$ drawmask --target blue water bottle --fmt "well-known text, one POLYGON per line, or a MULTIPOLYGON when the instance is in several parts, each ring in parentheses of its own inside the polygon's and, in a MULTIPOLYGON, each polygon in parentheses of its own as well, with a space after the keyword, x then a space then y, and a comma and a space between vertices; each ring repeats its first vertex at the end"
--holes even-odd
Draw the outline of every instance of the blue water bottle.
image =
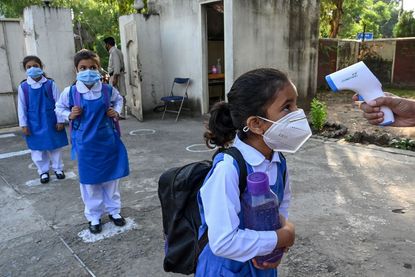
MULTIPOLYGON (((248 175, 247 180, 247 190, 242 197, 242 204, 244 215, 244 220, 245 228, 258 231, 274 231, 282 227, 279 220, 279 213, 278 209, 279 205, 278 197, 271 191, 267 174, 263 172, 255 172, 248 175)), ((280 260, 283 255, 283 249, 274 249, 274 251, 268 255, 255 257, 256 261, 260 265, 265 262, 274 263, 280 260)))

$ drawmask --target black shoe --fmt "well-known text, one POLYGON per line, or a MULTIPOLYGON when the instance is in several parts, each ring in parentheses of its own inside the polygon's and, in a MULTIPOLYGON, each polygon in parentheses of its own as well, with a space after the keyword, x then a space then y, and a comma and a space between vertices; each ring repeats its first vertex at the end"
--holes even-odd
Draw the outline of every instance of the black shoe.
POLYGON ((109 219, 117 226, 121 226, 120 227, 125 225, 126 223, 125 219, 123 217, 116 219, 111 216, 113 215, 109 215, 109 219))
POLYGON ((102 230, 102 226, 101 221, 100 219, 99 224, 95 225, 91 225, 91 222, 89 222, 89 229, 92 234, 97 234, 101 232, 102 230))
POLYGON ((59 179, 65 179, 66 176, 65 175, 64 171, 61 171, 61 173, 57 173, 55 170, 55 174, 58 180, 59 179))
POLYGON ((40 176, 40 181, 42 184, 47 183, 48 183, 50 179, 49 174, 48 172, 44 172, 46 173, 42 173, 40 176))

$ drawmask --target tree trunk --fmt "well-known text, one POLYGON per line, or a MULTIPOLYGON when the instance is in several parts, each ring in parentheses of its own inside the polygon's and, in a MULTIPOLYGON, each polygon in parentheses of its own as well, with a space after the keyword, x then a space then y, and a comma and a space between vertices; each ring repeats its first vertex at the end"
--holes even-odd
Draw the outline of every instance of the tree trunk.
POLYGON ((330 33, 329 37, 332 38, 336 38, 339 32, 340 27, 343 14, 343 4, 344 0, 332 0, 333 4, 337 7, 333 10, 332 15, 330 22, 330 24, 331 30, 330 28, 330 33))

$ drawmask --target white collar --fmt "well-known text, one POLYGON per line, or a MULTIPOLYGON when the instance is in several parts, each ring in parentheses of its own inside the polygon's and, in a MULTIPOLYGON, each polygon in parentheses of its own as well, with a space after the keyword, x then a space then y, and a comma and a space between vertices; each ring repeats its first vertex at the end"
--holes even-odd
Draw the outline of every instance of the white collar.
MULTIPOLYGON (((257 166, 263 163, 266 159, 264 155, 256 149, 253 147, 245 143, 236 136, 233 145, 235 147, 241 152, 246 162, 252 166, 257 166)), ((274 150, 273 155, 271 162, 281 162, 280 158, 277 151, 276 153, 274 150)))
POLYGON ((79 93, 86 93, 90 91, 97 93, 97 92, 101 92, 102 88, 102 84, 101 81, 96 82, 92 87, 90 90, 83 82, 79 81, 77 81, 76 84, 76 88, 79 93))
POLYGON ((29 85, 33 85, 37 83, 42 84, 46 82, 47 82, 47 78, 46 77, 42 75, 42 77, 39 81, 35 81, 35 80, 28 76, 26 82, 27 80, 27 84, 29 85))

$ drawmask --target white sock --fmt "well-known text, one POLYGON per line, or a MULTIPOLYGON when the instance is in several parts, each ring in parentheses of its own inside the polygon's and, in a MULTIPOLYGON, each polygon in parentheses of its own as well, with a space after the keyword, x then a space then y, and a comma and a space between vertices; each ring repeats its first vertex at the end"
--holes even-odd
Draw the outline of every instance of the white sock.
POLYGON ((93 219, 95 220, 91 220, 91 225, 98 225, 99 223, 99 219, 93 219))
POLYGON ((116 214, 110 215, 115 219, 120 219, 121 218, 120 214, 116 213, 118 214, 116 214))

